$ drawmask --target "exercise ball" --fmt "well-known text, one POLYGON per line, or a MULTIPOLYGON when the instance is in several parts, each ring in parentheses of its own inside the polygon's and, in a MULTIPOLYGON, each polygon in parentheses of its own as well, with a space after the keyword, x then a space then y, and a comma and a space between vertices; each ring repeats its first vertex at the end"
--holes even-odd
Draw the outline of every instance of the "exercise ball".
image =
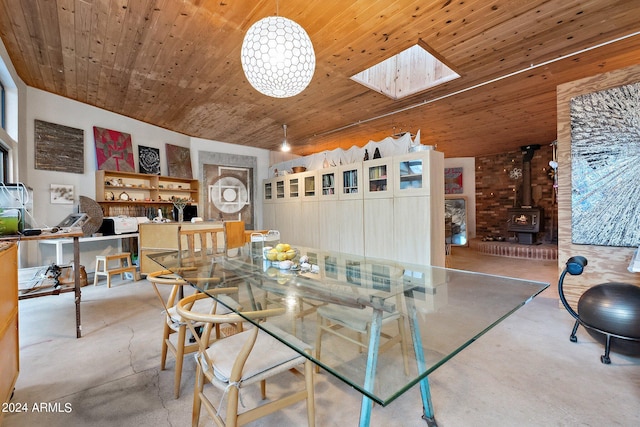
MULTIPOLYGON (((578 302, 578 312, 580 320, 585 324, 608 333, 621 336, 640 340, 640 287, 625 283, 610 282, 593 286, 583 293, 578 302)), ((611 350, 620 353, 634 356, 640 354, 640 341, 636 341, 611 337, 611 350)), ((590 328, 586 328, 589 334, 595 339, 602 343, 606 343, 606 336, 602 333, 590 328)))

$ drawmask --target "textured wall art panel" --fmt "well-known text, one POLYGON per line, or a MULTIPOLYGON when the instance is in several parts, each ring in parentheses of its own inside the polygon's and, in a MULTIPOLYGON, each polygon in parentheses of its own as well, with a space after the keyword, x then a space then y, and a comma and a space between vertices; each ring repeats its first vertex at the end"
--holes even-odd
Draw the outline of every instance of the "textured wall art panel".
POLYGON ((35 120, 35 169, 57 171, 84 174, 84 132, 83 130, 39 120, 35 120))
POLYGON ((640 82, 575 97, 570 102, 571 125, 572 243, 581 244, 630 247, 640 245, 640 174, 638 170, 640 163, 640 82))
POLYGON ((193 177, 191 163, 191 157, 189 148, 168 144, 165 144, 167 158, 168 174, 169 176, 188 179, 192 179, 193 177))

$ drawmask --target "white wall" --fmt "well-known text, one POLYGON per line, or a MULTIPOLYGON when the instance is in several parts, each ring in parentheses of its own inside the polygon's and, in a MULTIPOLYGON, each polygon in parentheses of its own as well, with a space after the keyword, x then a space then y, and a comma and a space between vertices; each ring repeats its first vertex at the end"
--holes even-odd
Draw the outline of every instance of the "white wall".
POLYGON ((463 193, 459 195, 466 197, 467 203, 467 231, 469 239, 476 237, 476 210, 475 195, 476 191, 475 178, 475 158, 471 157, 464 157, 459 158, 445 158, 444 164, 445 168, 463 168, 463 193))

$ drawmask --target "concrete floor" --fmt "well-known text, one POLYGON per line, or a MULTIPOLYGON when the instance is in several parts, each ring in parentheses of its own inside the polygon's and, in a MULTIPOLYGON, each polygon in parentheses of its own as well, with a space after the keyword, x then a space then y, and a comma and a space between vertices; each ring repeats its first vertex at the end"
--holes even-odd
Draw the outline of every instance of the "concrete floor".
MULTIPOLYGON (((550 282, 551 287, 430 375, 432 397, 438 426, 445 427, 503 426, 640 426, 640 360, 613 353, 611 366, 599 363, 602 347, 580 328, 577 343, 571 343, 568 338, 573 322, 568 313, 558 307, 556 285, 558 274, 556 262, 522 260, 481 255, 467 249, 455 247, 450 267, 550 282)), ((170 357, 166 371, 159 371, 160 340, 163 317, 161 306, 147 281, 115 282, 112 288, 90 286, 83 288, 82 311, 83 338, 76 340, 73 294, 20 301, 20 373, 12 403, 26 412, 5 413, 0 424, 7 427, 56 426, 185 426, 190 424, 195 365, 190 358, 185 359, 181 398, 173 399, 173 361, 170 357), (40 403, 52 402, 39 412, 40 403)), ((357 392, 322 373, 316 376, 316 425, 320 427, 356 426, 358 422, 360 397, 357 392)), ((420 418, 422 410, 418 391, 415 387, 387 407, 374 406, 372 426, 427 426, 420 418)), ((255 426, 306 426, 304 404, 298 404, 251 424, 255 426)), ((270 383, 270 393, 275 394, 288 383, 270 383)), ((253 395, 250 388, 244 402, 250 405, 253 395)), ((203 413, 200 425, 211 425, 203 413)))

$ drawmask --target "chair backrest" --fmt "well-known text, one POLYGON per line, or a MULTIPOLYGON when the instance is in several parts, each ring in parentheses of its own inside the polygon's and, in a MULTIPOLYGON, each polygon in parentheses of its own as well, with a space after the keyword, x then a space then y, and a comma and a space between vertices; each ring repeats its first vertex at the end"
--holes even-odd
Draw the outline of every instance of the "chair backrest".
POLYGON ((224 221, 224 231, 225 245, 224 244, 225 251, 225 255, 229 255, 228 251, 232 249, 242 248, 245 244, 245 225, 244 221, 224 221))
POLYGON ((210 255, 218 252, 218 233, 224 232, 224 228, 217 226, 209 228, 184 228, 180 225, 177 232, 178 244, 178 249, 181 257, 181 261, 183 266, 189 263, 196 263, 199 261, 205 260, 207 253, 210 255))
POLYGON ((156 294, 163 306, 165 312, 168 317, 168 309, 176 304, 176 299, 182 286, 187 284, 187 282, 168 270, 160 270, 147 274, 147 280, 153 284, 156 294), (170 285, 172 288, 170 293, 166 300, 162 296, 157 286, 158 285, 170 285))
MULTIPOLYGON (((186 297, 182 299, 177 303, 176 308, 177 312, 183 319, 188 320, 187 324, 192 332, 200 348, 200 352, 207 362, 208 366, 213 366, 206 353, 210 341, 211 333, 215 325, 224 323, 229 324, 241 324, 248 319, 261 319, 273 316, 283 315, 285 312, 285 308, 275 308, 256 311, 243 311, 241 316, 234 312, 223 314, 215 314, 215 307, 208 313, 193 311, 191 309, 197 300, 205 298, 211 298, 210 294, 231 294, 239 292, 237 287, 227 287, 208 290, 207 293, 197 293, 186 297), (204 329, 199 333, 195 329, 194 324, 204 324, 204 329)), ((241 375, 242 367, 255 342, 258 328, 254 327, 255 333, 250 339, 243 349, 243 355, 236 362, 239 366, 238 375, 241 375)))

